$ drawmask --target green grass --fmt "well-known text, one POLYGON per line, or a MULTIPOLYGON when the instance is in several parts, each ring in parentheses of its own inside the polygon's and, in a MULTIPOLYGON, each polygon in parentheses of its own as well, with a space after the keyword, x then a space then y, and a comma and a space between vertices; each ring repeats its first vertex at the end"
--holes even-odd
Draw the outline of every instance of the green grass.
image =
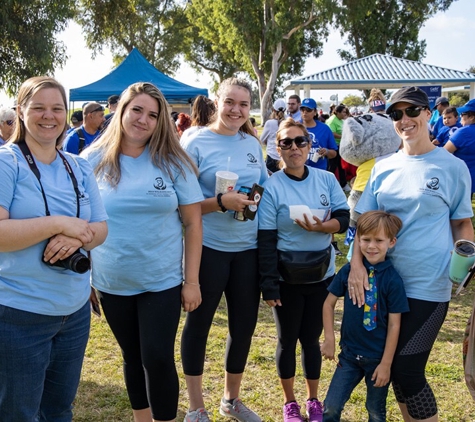
MULTIPOLYGON (((124 422, 133 420, 123 379, 121 353, 105 320, 93 316, 90 341, 87 349, 79 391, 75 402, 74 421, 89 422, 95 421, 124 422)), ((427 370, 428 379, 437 397, 441 421, 456 422, 475 421, 475 405, 465 385, 462 364, 462 340, 466 322, 470 314, 475 288, 475 283, 462 294, 452 299, 448 315, 431 355, 427 370)), ((266 421, 282 421, 282 395, 275 367, 276 330, 271 310, 262 302, 259 311, 259 321, 255 332, 242 387, 241 398, 266 421)), ((225 303, 221 301, 210 334, 205 366, 204 385, 205 402, 212 419, 217 422, 226 420, 217 411, 223 388, 223 361, 227 330, 225 303)), ((351 422, 368 420, 364 409, 365 391, 364 385, 360 385, 354 392, 345 409, 342 421, 351 422)), ((177 421, 182 421, 187 408, 187 395, 180 360, 179 349, 181 332, 184 320, 183 314, 176 342, 176 359, 180 380, 180 397, 177 421)), ((324 361, 320 385, 320 399, 324 398, 335 367, 335 362, 324 361)), ((300 404, 305 402, 305 387, 298 355, 295 390, 300 404)), ((391 389, 387 405, 388 410, 387 421, 402 421, 391 389)), ((341 319, 341 301, 337 305, 336 330, 341 319)), ((337 257, 338 268, 345 263, 345 258, 337 257)), ((338 235, 339 245, 343 245, 343 235, 338 235)))

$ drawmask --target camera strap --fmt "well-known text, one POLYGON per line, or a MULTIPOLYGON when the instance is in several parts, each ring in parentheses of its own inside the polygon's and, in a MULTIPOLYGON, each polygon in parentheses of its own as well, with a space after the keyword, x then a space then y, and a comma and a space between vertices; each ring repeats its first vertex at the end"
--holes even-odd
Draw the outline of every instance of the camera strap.
MULTIPOLYGON (((41 175, 31 152, 25 141, 23 139, 17 143, 26 160, 31 170, 37 178, 39 182, 43 198, 45 205, 45 211, 47 217, 51 215, 49 210, 45 192, 43 186, 41 182, 41 175)), ((65 168, 71 179, 76 196, 77 210, 76 217, 79 218, 80 214, 80 197, 81 195, 79 191, 77 180, 71 167, 69 163, 63 154, 58 150, 56 150, 63 162, 65 168)))

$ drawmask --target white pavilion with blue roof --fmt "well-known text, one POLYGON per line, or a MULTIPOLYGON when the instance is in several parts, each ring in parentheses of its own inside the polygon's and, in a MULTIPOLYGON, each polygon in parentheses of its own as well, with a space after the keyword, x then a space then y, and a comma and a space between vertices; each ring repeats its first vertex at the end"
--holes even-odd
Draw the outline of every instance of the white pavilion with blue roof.
POLYGON ((362 90, 374 88, 387 89, 395 89, 410 85, 423 86, 442 86, 442 89, 468 86, 470 99, 475 98, 475 74, 470 72, 454 70, 381 54, 374 54, 315 74, 291 81, 284 90, 292 90, 299 95, 302 89, 305 97, 310 97, 310 90, 325 89, 358 89, 362 90))

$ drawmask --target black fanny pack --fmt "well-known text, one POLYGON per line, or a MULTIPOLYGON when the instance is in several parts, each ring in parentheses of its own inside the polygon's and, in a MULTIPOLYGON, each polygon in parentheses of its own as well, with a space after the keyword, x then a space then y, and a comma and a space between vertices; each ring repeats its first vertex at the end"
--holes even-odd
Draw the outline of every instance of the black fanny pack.
POLYGON ((284 281, 290 284, 297 284, 314 283, 322 281, 329 267, 331 256, 331 245, 327 248, 320 251, 278 251, 279 257, 278 270, 284 281))

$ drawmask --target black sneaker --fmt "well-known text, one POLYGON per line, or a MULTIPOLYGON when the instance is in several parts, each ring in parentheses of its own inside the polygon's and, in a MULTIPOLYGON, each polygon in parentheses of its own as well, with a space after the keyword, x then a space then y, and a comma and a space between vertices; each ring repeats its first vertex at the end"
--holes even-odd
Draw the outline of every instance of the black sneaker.
POLYGON ((339 249, 337 243, 337 241, 333 241, 335 242, 331 242, 332 245, 335 251, 335 255, 338 256, 344 255, 343 254, 339 249))

